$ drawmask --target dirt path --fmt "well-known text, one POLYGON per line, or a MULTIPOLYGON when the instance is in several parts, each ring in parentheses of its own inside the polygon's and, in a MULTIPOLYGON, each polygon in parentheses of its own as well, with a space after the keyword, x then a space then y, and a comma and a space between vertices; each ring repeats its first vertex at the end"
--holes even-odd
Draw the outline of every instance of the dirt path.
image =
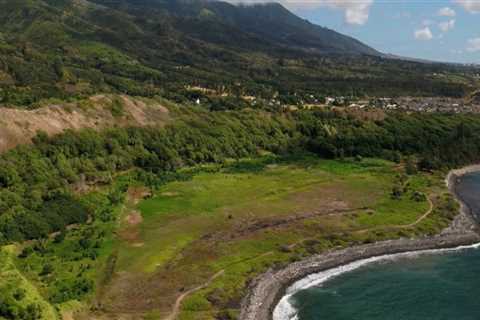
POLYGON ((417 225, 429 216, 432 212, 434 208, 434 205, 430 197, 427 197, 427 200, 429 204, 429 208, 425 214, 420 217, 414 222, 410 224, 405 225, 395 226, 393 227, 401 227, 406 228, 413 227, 417 225))
POLYGON ((172 311, 168 316, 163 319, 165 320, 174 320, 176 319, 180 309, 181 304, 185 298, 197 291, 203 289, 208 286, 217 278, 225 273, 225 270, 221 270, 211 277, 210 277, 208 281, 201 285, 191 289, 185 292, 176 299, 173 310, 172 311))
POLYGON ((434 206, 434 205, 430 197, 426 197, 429 204, 429 207, 427 211, 415 221, 409 224, 401 225, 382 226, 358 230, 352 232, 361 233, 365 233, 386 228, 401 229, 406 228, 410 228, 415 226, 422 222, 425 219, 433 212, 434 206))
POLYGON ((187 291, 182 294, 176 299, 172 312, 162 320, 175 320, 180 310, 181 304, 188 296, 194 293, 207 287, 216 279, 225 273, 227 269, 233 265, 244 262, 257 259, 274 254, 274 251, 269 251, 260 255, 240 261, 235 262, 229 265, 224 269, 221 270, 208 279, 205 283, 201 285, 187 291))

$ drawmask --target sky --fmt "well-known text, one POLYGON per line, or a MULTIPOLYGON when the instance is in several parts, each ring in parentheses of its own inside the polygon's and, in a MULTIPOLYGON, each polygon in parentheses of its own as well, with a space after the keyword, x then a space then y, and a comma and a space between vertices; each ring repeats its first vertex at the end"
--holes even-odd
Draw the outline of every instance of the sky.
MULTIPOLYGON (((382 52, 404 56, 438 61, 468 63, 480 63, 480 0, 276 0, 284 5, 294 13, 314 23, 354 37, 382 52)), ((258 2, 264 0, 249 0, 258 2)))

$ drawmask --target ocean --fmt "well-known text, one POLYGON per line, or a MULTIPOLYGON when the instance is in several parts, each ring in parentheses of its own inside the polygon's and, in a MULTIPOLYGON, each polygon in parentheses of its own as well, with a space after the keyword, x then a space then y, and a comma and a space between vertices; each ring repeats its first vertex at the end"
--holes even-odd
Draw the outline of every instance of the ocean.
MULTIPOLYGON (((321 273, 296 283, 294 288, 289 289, 291 294, 285 297, 275 311, 274 320, 390 320, 480 320, 480 249, 477 245, 468 247, 445 250, 432 250, 421 253, 411 253, 367 259, 321 273)), ((476 212, 480 212, 480 173, 473 173, 462 177, 457 187, 458 195, 476 212)))

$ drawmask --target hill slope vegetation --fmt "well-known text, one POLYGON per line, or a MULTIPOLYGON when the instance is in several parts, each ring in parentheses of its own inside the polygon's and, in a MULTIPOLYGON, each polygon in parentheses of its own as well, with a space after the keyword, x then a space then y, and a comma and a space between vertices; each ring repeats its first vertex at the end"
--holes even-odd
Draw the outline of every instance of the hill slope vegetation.
POLYGON ((196 100, 188 86, 200 86, 231 97, 251 95, 268 99, 277 97, 286 102, 293 98, 319 97, 327 95, 433 95, 462 96, 476 85, 474 70, 458 66, 418 63, 384 58, 380 53, 356 40, 298 18, 280 5, 234 6, 224 2, 167 0, 163 1, 57 0, 0 0, 0 104, 15 105, 33 105, 40 100, 54 97, 63 99, 113 92, 145 96, 161 95, 179 102, 196 100))

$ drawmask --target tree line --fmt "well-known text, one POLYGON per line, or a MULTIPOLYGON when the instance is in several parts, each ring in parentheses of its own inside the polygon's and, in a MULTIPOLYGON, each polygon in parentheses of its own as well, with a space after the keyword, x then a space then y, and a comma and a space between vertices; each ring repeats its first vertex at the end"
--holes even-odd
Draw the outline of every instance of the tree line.
POLYGON ((74 190, 90 184, 110 184, 117 175, 135 168, 144 182, 150 184, 185 178, 176 171, 184 167, 189 167, 204 163, 221 163, 226 160, 257 156, 261 152, 267 151, 277 154, 292 154, 310 152, 324 158, 365 157, 380 157, 395 161, 408 157, 422 170, 432 170, 456 166, 477 161, 480 155, 480 137, 476 133, 480 128, 480 116, 455 114, 392 114, 381 120, 360 120, 344 112, 324 111, 303 111, 284 113, 270 113, 258 111, 212 112, 197 110, 182 113, 172 124, 165 127, 133 128, 117 128, 99 132, 87 129, 76 132, 67 131, 52 138, 41 132, 35 137, 32 145, 20 146, 0 156, 0 243, 42 238, 50 233, 65 229, 68 225, 87 221, 91 213, 89 208, 84 206, 75 194, 74 190))

